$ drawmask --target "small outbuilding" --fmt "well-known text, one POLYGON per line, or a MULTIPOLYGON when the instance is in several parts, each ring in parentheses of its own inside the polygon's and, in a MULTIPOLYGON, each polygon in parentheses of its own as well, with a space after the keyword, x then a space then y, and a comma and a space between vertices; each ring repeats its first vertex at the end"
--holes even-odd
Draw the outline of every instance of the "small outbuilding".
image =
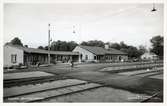
POLYGON ((144 60, 154 60, 158 59, 158 55, 154 54, 156 53, 147 52, 145 53, 142 55, 141 54, 141 59, 144 60))

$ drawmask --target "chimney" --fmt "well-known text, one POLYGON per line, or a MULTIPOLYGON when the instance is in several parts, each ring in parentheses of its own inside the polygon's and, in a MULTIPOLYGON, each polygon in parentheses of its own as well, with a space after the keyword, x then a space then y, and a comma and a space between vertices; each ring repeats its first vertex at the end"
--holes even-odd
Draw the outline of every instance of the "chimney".
POLYGON ((109 50, 107 49, 109 49, 109 45, 107 44, 105 44, 105 49, 109 50))

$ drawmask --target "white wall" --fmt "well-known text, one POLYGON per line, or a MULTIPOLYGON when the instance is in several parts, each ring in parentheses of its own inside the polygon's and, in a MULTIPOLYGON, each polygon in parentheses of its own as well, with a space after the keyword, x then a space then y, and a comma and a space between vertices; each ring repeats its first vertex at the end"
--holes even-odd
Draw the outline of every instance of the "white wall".
POLYGON ((88 56, 88 60, 87 61, 95 60, 94 59, 95 54, 94 56, 94 54, 78 46, 72 51, 75 52, 79 52, 79 54, 82 54, 82 60, 85 60, 86 56, 87 54, 88 56))
POLYGON ((155 55, 153 55, 149 53, 144 53, 141 57, 141 59, 157 59, 157 56, 155 55))
POLYGON ((24 55, 23 54, 23 50, 15 48, 16 47, 12 47, 8 45, 7 45, 5 46, 4 47, 4 53, 3 60, 4 58, 3 62, 4 60, 4 66, 10 66, 15 65, 19 65, 19 63, 22 63, 23 64, 24 55), (11 60, 11 56, 12 54, 16 55, 15 54, 17 55, 16 59, 16 63, 12 63, 11 60))

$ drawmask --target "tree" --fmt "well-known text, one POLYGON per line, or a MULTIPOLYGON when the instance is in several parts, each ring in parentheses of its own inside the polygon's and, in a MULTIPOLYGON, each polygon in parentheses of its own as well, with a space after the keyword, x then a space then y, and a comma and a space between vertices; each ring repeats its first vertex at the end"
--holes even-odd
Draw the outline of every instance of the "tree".
POLYGON ((93 46, 104 47, 105 43, 103 41, 97 40, 92 40, 85 42, 85 41, 80 44, 80 45, 87 46, 93 46))
POLYGON ((134 58, 139 58, 140 56, 140 55, 137 48, 132 46, 128 46, 127 50, 128 48, 128 53, 129 57, 134 58))
POLYGON ((140 56, 139 50, 135 47, 133 46, 128 46, 125 48, 121 48, 120 50, 126 53, 127 53, 129 58, 139 58, 140 56))
POLYGON ((44 50, 48 50, 48 46, 46 46, 45 45, 44 50))
POLYGON ((28 45, 24 45, 24 47, 28 48, 28 45))
POLYGON ((120 43, 120 47, 123 48, 128 48, 129 46, 122 41, 120 43))
POLYGON ((163 44, 164 40, 163 42, 163 37, 158 35, 159 36, 155 36, 151 38, 150 42, 152 43, 152 47, 150 51, 154 53, 160 57, 162 60, 163 56, 163 44))
POLYGON ((76 42, 72 41, 68 42, 64 41, 57 40, 59 41, 53 41, 51 44, 51 50, 56 51, 72 51, 78 44, 76 42))
POLYGON ((108 46, 111 48, 113 48, 119 50, 121 49, 121 47, 119 43, 112 43, 112 44, 108 46))
POLYGON ((88 46, 89 46, 88 42, 84 41, 79 45, 88 46))
POLYGON ((42 50, 46 49, 42 46, 39 46, 38 49, 44 49, 42 50))
POLYGON ((140 56, 147 52, 148 52, 148 51, 145 46, 141 45, 139 47, 139 52, 140 56))
POLYGON ((120 49, 124 50, 128 48, 128 45, 126 44, 122 41, 119 43, 113 43, 109 46, 112 48, 116 48, 114 49, 120 50, 120 49))
POLYGON ((119 43, 113 43, 109 46, 112 48, 114 48, 123 52, 127 53, 129 58, 139 58, 143 52, 144 51, 140 51, 142 50, 136 48, 136 47, 129 45, 125 44, 123 41, 119 43))
POLYGON ((19 38, 17 37, 16 37, 9 42, 9 43, 13 45, 18 45, 23 46, 23 44, 19 38))
POLYGON ((68 51, 71 51, 77 46, 79 45, 75 42, 73 41, 69 41, 71 42, 68 42, 68 46, 66 47, 68 47, 68 51))

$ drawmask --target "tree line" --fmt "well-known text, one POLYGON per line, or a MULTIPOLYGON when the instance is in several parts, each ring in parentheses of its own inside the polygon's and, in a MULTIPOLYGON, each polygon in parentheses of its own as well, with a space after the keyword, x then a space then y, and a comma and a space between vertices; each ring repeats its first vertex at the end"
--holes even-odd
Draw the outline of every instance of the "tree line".
MULTIPOLYGON (((145 46, 141 45, 138 48, 134 46, 126 44, 123 41, 119 43, 104 42, 99 40, 96 40, 84 41, 79 44, 74 41, 63 41, 57 40, 59 41, 53 41, 51 44, 50 49, 53 51, 72 51, 77 45, 92 46, 104 47, 106 43, 107 44, 108 44, 110 48, 113 48, 121 51, 127 53, 129 58, 138 58, 143 54, 148 51, 145 46)), ((163 36, 158 36, 160 35, 156 36, 155 36, 150 39, 150 41, 152 45, 152 46, 149 51, 153 52, 154 53, 160 57, 161 58, 163 58, 163 36)), ((9 44, 8 43, 15 45, 18 45, 26 47, 28 47, 28 45, 23 45, 23 44, 19 38, 17 37, 16 37, 9 42, 5 44, 9 44)), ((38 49, 48 50, 48 46, 39 46, 38 49)))

